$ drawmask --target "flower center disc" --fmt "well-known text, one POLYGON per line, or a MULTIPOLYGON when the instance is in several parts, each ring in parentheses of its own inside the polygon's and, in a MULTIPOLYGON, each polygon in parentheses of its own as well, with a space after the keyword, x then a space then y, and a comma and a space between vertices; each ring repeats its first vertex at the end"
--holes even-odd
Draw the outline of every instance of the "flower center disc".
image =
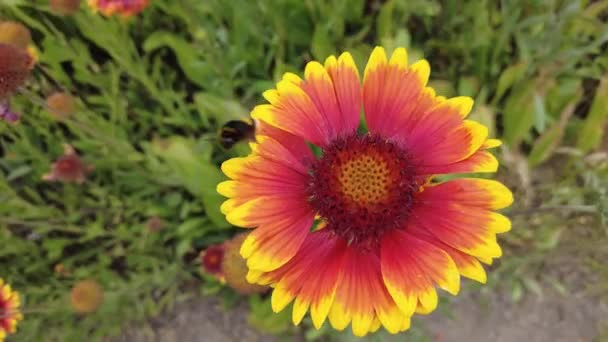
POLYGON ((309 189, 310 203, 320 216, 326 220, 328 228, 343 236, 351 243, 373 243, 388 229, 397 228, 406 219, 413 201, 413 196, 419 187, 412 164, 406 152, 391 142, 384 140, 378 136, 366 134, 361 136, 356 134, 339 139, 325 149, 322 157, 313 164, 309 189))

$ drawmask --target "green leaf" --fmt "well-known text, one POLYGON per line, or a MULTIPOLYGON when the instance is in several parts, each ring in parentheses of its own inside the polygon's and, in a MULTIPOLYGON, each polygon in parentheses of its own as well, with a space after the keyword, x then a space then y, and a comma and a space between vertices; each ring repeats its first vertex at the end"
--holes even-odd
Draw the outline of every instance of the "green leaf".
POLYGON ((237 101, 230 99, 226 99, 209 93, 201 92, 194 95, 194 101, 202 119, 206 120, 206 119, 211 118, 215 119, 219 125, 231 120, 241 120, 249 118, 249 111, 237 101))
POLYGON ((317 60, 322 61, 330 55, 335 52, 334 44, 331 41, 329 29, 323 24, 317 24, 314 33, 312 37, 311 50, 313 57, 317 60))
POLYGON ((491 138, 495 136, 496 119, 496 114, 492 108, 487 105, 483 104, 476 104, 473 109, 468 118, 472 120, 476 121, 482 124, 487 127, 489 131, 488 134, 491 138))
POLYGON ((503 122, 504 130, 503 137, 506 143, 511 146, 517 145, 528 134, 534 123, 535 116, 534 99, 536 92, 537 81, 533 80, 531 81, 525 81, 518 83, 514 90, 507 99, 503 115, 503 122))
POLYGON ((202 87, 209 86, 212 82, 211 78, 215 75, 215 71, 211 65, 206 62, 200 52, 200 48, 195 47, 192 43, 188 42, 181 37, 166 31, 156 31, 149 36, 143 44, 143 48, 147 53, 165 46, 167 46, 172 49, 176 56, 179 64, 184 73, 189 80, 202 87))
POLYGON ((577 147, 584 152, 587 152, 596 148, 601 144, 603 135, 608 123, 608 76, 604 76, 601 80, 596 92, 589 112, 578 135, 577 147))
POLYGON ((394 6, 394 1, 387 1, 381 8, 378 15, 376 28, 377 36, 381 39, 391 36, 392 29, 393 15, 395 4, 394 6))
POLYGON ((527 63, 523 62, 520 62, 510 66, 503 71, 499 78, 496 91, 493 102, 495 103, 500 100, 507 90, 522 79, 528 67, 527 63))
POLYGON ((434 89, 438 95, 446 97, 451 97, 455 96, 456 92, 452 83, 453 82, 451 82, 447 80, 435 79, 436 80, 431 80, 428 82, 428 86, 434 89))
POLYGON ((226 227, 230 226, 225 219, 219 208, 225 198, 216 192, 216 186, 220 182, 226 179, 218 167, 201 157, 204 154, 196 152, 194 141, 179 137, 174 137, 160 143, 153 144, 153 152, 162 158, 172 170, 175 176, 188 191, 202 200, 205 210, 211 221, 219 227, 226 227))
POLYGON ((558 122, 540 136, 536 140, 531 151, 528 159, 531 166, 536 166, 546 160, 550 157, 552 152, 555 148, 561 139, 563 135, 563 127, 558 122))

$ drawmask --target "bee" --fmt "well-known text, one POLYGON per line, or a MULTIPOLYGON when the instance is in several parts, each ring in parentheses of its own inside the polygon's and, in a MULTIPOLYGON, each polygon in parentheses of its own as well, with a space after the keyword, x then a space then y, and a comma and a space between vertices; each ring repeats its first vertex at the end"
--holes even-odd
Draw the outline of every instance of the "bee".
POLYGON ((250 119, 251 120, 233 120, 229 121, 223 125, 221 129, 219 134, 220 144, 226 149, 230 149, 239 142, 244 141, 254 141, 255 139, 256 124, 255 121, 250 119))

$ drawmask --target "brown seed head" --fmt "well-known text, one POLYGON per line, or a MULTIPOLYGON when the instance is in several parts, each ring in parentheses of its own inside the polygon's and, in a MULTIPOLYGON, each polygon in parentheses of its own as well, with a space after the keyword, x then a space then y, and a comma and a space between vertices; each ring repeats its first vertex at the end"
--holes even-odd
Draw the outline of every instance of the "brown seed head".
POLYGON ((248 268, 245 261, 240 254, 240 248, 248 234, 246 233, 242 233, 237 235, 232 239, 225 242, 225 252, 222 267, 226 283, 238 293, 245 295, 256 293, 261 293, 267 291, 269 287, 249 283, 246 279, 248 268))

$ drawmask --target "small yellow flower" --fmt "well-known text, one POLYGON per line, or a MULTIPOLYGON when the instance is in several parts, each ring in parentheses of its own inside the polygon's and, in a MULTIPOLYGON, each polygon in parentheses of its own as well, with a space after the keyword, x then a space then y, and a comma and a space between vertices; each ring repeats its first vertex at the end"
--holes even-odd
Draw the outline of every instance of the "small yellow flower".
POLYGON ((10 285, 4 282, 2 278, 0 278, 0 342, 4 341, 7 335, 15 333, 18 322, 24 318, 20 311, 20 300, 19 293, 11 289, 10 285))

